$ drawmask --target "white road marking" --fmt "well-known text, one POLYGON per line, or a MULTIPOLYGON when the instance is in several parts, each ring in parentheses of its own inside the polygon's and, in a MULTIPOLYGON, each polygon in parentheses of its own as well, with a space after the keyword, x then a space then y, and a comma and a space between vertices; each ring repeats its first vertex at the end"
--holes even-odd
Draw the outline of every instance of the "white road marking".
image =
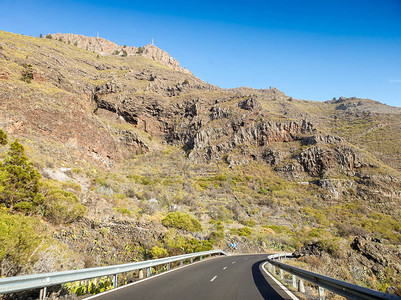
POLYGON ((210 281, 211 282, 213 282, 217 277, 218 276, 214 276, 210 281))
POLYGON ((222 269, 224 270, 228 267, 226 266, 222 269))
POLYGON ((265 266, 267 262, 262 265, 262 268, 269 277, 278 284, 281 289, 289 295, 289 297, 293 299, 294 300, 299 300, 299 298, 298 298, 286 287, 272 275, 266 270, 265 266))
MULTIPOLYGON (((187 267, 193 266, 194 265, 203 262, 207 260, 201 260, 203 261, 198 261, 191 264, 185 265, 181 267, 176 268, 154 275, 150 277, 139 280, 110 290, 85 298, 85 300, 90 300, 95 299, 104 295, 107 294, 115 292, 117 290, 123 289, 129 287, 133 285, 139 284, 145 281, 150 280, 151 280, 160 276, 166 275, 166 274, 181 270, 187 267)), ((219 257, 216 257, 218 256, 210 258, 211 259, 216 259, 219 257)))
POLYGON ((244 260, 247 260, 249 258, 244 258, 244 260))
POLYGON ((236 261, 233 261, 232 264, 236 263, 236 261))

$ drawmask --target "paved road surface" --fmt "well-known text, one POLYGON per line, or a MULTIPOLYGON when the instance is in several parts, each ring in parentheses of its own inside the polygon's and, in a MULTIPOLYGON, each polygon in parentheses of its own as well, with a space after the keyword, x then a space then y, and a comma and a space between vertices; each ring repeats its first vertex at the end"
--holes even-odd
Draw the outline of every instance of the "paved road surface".
POLYGON ((101 294, 93 299, 99 300, 112 299, 160 299, 164 300, 197 299, 267 299, 271 300, 278 299, 291 299, 285 292, 281 291, 277 285, 262 269, 262 263, 266 260, 267 254, 262 255, 259 254, 255 255, 222 256, 191 265, 148 280, 142 281, 136 283, 105 294, 101 294))

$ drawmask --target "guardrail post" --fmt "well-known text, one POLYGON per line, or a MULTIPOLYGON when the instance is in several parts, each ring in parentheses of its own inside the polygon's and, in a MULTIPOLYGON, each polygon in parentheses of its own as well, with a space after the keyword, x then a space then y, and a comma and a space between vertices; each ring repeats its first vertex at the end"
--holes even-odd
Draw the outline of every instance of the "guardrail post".
POLYGON ((170 269, 170 262, 168 262, 167 267, 167 271, 171 270, 170 269))
POLYGON ((298 286, 298 291, 302 293, 305 293, 305 289, 303 280, 301 279, 299 279, 298 286))
POLYGON ((319 286, 319 299, 321 300, 325 300, 324 288, 319 286))
POLYGON ((190 263, 193 263, 193 259, 192 256, 190 261, 192 262, 190 263))
POLYGON ((210 258, 213 256, 210 254, 209 257, 210 258))
POLYGON ((117 288, 118 284, 117 274, 114 274, 113 277, 113 289, 117 288))
POLYGON ((283 271, 284 270, 280 269, 280 279, 283 280, 283 271))
POLYGON ((272 269, 272 266, 270 262, 268 264, 268 269, 271 273, 272 269))
POLYGON ((183 265, 183 260, 181 260, 180 263, 180 267, 184 266, 183 265))
POLYGON ((297 288, 296 280, 296 276, 294 275, 292 275, 292 284, 293 288, 297 288))
POLYGON ((138 275, 139 279, 143 279, 144 277, 144 272, 141 268, 141 270, 139 270, 139 274, 138 275))
POLYGON ((273 265, 273 275, 276 275, 276 267, 277 266, 273 265))
POLYGON ((200 261, 201 261, 203 257, 201 255, 200 257, 200 261))
POLYGON ((46 299, 47 287, 44 287, 44 288, 40 290, 40 294, 39 298, 40 300, 44 300, 46 299))
POLYGON ((147 277, 150 277, 151 275, 151 269, 149 266, 147 269, 147 277))

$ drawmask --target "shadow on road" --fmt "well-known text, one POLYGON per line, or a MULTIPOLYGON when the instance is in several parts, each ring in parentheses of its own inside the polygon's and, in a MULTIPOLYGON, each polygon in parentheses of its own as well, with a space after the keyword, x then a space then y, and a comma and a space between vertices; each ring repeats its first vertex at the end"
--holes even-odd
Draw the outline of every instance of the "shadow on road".
POLYGON ((260 268, 261 268, 261 263, 265 262, 265 260, 260 260, 252 265, 252 273, 254 282, 259 292, 264 299, 270 299, 268 300, 277 299, 283 299, 269 284, 263 274, 260 268))

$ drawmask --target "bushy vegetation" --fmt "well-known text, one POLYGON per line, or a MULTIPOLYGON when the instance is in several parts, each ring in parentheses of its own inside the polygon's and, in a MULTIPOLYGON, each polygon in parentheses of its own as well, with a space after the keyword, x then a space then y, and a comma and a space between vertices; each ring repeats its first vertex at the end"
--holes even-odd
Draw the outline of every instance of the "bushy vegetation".
POLYGON ((6 276, 16 275, 23 267, 27 267, 31 264, 34 263, 37 258, 35 255, 40 245, 44 246, 43 241, 47 238, 44 232, 45 228, 41 222, 38 219, 25 216, 18 214, 12 214, 4 205, 0 206, 0 262, 5 261, 10 265, 13 266, 11 270, 3 270, 1 275, 6 276))
POLYGON ((26 82, 29 83, 33 80, 33 68, 31 64, 23 64, 23 72, 22 70, 21 80, 26 82))
POLYGON ((151 252, 152 258, 157 259, 155 258, 160 258, 167 257, 168 255, 168 253, 166 249, 157 246, 153 246, 155 247, 152 247, 151 252))
POLYGON ((180 212, 172 212, 167 215, 162 221, 163 226, 174 228, 181 229, 191 232, 198 232, 202 230, 201 223, 200 225, 199 221, 192 216, 186 213, 180 212))
POLYGON ((40 183, 41 175, 33 166, 25 154, 24 147, 16 140, 11 144, 6 157, 0 165, 0 202, 12 209, 19 210, 29 213, 34 213, 44 203, 44 198, 40 191, 40 183))
POLYGON ((74 193, 66 191, 62 189, 58 186, 50 181, 45 181, 42 188, 44 192, 45 199, 44 208, 44 216, 50 220, 55 223, 71 223, 84 216, 87 209, 84 205, 81 204, 78 198, 74 193))
POLYGON ((209 241, 205 240, 201 241, 191 236, 184 236, 180 234, 173 230, 169 230, 163 238, 162 240, 162 244, 169 254, 169 256, 177 255, 187 253, 191 253, 211 250, 213 247, 209 241))
POLYGON ((7 145, 8 141, 7 139, 7 135, 1 128, 0 130, 0 145, 4 146, 7 145))
POLYGON ((105 291, 110 290, 113 288, 113 284, 112 280, 108 277, 107 278, 95 279, 85 281, 81 281, 69 283, 64 284, 64 287, 70 292, 68 293, 74 294, 78 296, 81 296, 89 294, 96 294, 101 293, 105 291))

